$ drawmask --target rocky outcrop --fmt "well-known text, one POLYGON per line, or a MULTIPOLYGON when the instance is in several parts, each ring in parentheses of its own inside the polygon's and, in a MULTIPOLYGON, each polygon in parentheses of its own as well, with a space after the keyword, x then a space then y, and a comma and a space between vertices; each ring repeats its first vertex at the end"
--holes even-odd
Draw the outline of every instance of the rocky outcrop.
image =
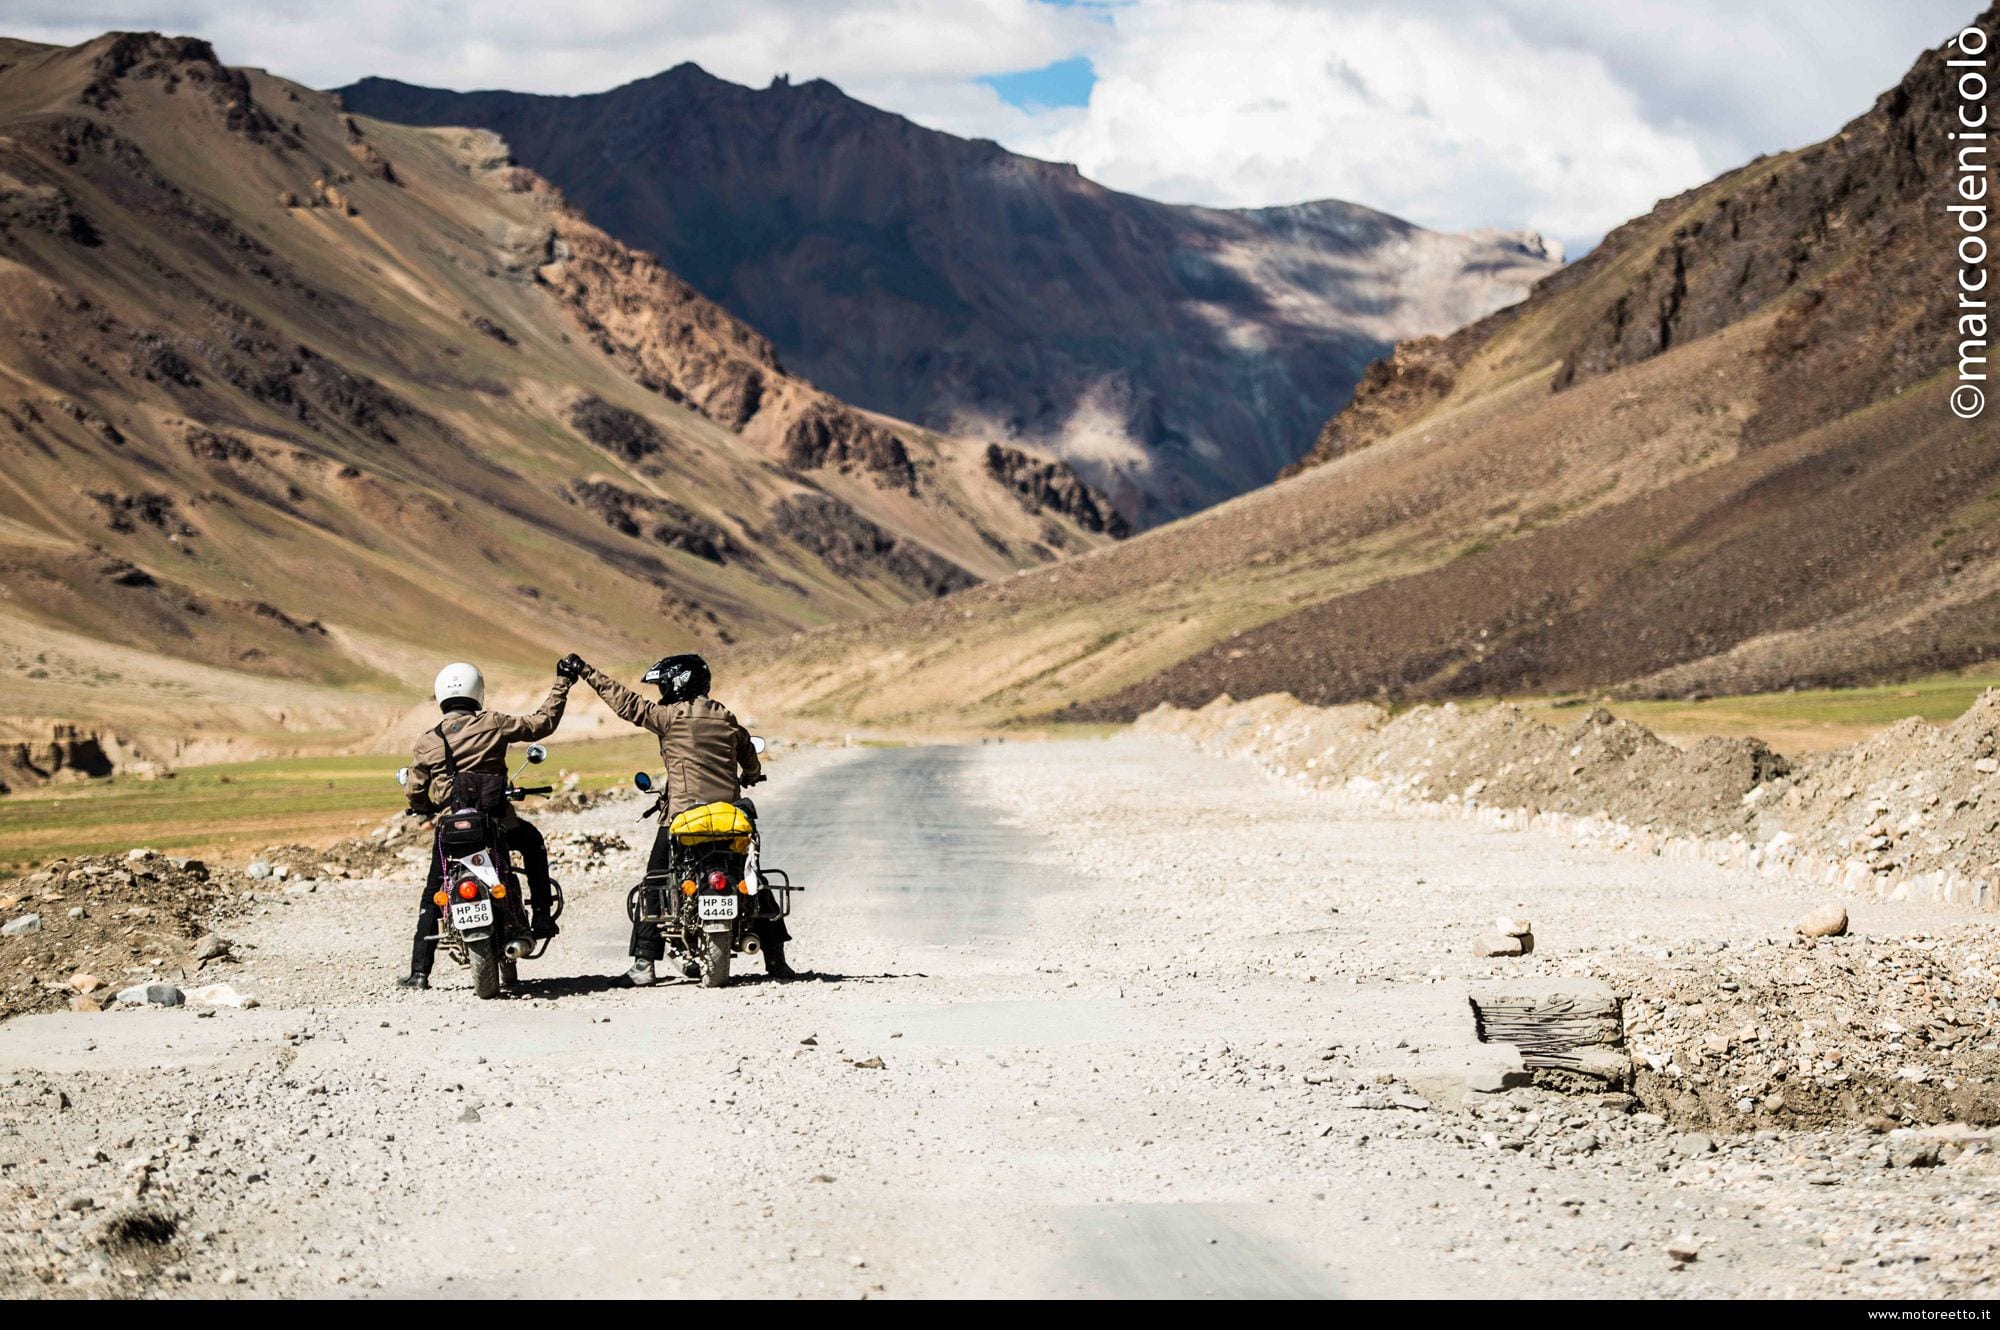
POLYGON ((143 527, 175 537, 191 537, 197 533, 178 513, 176 499, 171 495, 158 492, 127 494, 99 491, 88 496, 99 506, 109 530, 123 534, 131 534, 143 527))
POLYGON ((859 413, 835 403, 818 402, 804 409, 784 430, 781 455, 786 464, 802 471, 830 467, 841 470, 862 469, 907 490, 916 487, 917 474, 903 442, 891 431, 862 417, 859 413))
POLYGON ((930 596, 941 596, 976 584, 978 579, 956 564, 912 542, 895 537, 832 496, 803 492, 780 501, 770 513, 773 529, 811 553, 837 573, 852 578, 884 577, 921 590, 930 596))
POLYGON ((576 481, 560 490, 561 497, 594 513, 612 529, 630 537, 649 540, 716 564, 724 564, 743 553, 722 526, 671 500, 599 481, 576 481))
POLYGON ((126 81, 156 81, 169 93, 186 83, 220 110, 226 128, 257 141, 278 137, 294 148, 303 146, 255 101, 245 72, 221 64, 209 43, 199 38, 127 32, 108 34, 91 44, 96 53, 92 79, 80 95, 86 105, 102 111, 120 100, 126 81))
POLYGON ((1352 400, 1324 425, 1309 452, 1284 472, 1289 476, 1382 440, 1448 396, 1456 384, 1457 356, 1483 340, 1483 333, 1463 333, 1448 339, 1425 337, 1399 343, 1390 355, 1371 364, 1355 390, 1352 400))
POLYGON ((0 794, 59 781, 97 779, 110 776, 116 768, 101 736, 64 723, 50 726, 46 740, 0 740, 0 794))
POLYGON ((571 425, 590 442, 628 461, 639 462, 663 451, 666 445, 664 433, 649 420, 635 412, 604 401, 593 395, 587 395, 572 405, 569 415, 571 425))
POLYGON ((1030 513, 1056 512, 1071 519, 1086 531, 1122 538, 1130 533, 1129 523, 1104 497, 1085 483, 1069 463, 1034 456, 1017 449, 994 443, 988 445, 984 457, 987 473, 1017 496, 1030 513))
POLYGON ((765 375, 782 372, 769 342, 705 299, 649 255, 621 245, 571 211, 559 211, 547 242, 547 259, 539 274, 603 351, 632 366, 641 383, 671 400, 684 402, 730 430, 743 430, 763 404, 765 375))
MULTIPOLYGON (((622 245, 566 209, 558 208, 537 278, 552 288, 596 346, 631 369, 641 384, 669 400, 685 404, 731 431, 772 439, 782 464, 803 471, 825 468, 866 473, 884 485, 914 491, 920 477, 904 440, 893 430, 787 374, 769 343, 661 266, 652 256, 622 245)), ((627 446, 644 446, 640 417, 587 399, 578 409, 595 430, 617 434, 627 446)), ((509 178, 525 191, 553 195, 545 183, 508 166, 509 178)))

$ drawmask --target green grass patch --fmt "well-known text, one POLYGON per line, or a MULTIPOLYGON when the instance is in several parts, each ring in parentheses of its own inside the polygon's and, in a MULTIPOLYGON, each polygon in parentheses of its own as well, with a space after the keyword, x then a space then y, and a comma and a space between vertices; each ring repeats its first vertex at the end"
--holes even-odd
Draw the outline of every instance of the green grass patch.
MULTIPOLYGON (((123 852, 136 845, 182 854, 225 854, 281 843, 321 844, 361 835, 405 804, 393 774, 408 759, 399 753, 356 756, 279 759, 184 768, 171 779, 143 780, 126 776, 22 792, 0 799, 0 874, 11 875, 56 857, 123 852)), ((597 790, 626 783, 635 770, 658 770, 657 744, 651 735, 636 731, 615 739, 565 744, 551 740, 549 762, 522 775, 527 784, 560 784, 560 771, 577 771, 584 789, 597 790)), ((532 815, 535 800, 522 805, 532 815)))
MULTIPOLYGON (((1947 724, 1961 716, 1987 688, 2000 687, 2000 669, 1987 665, 1903 683, 1836 689, 1819 689, 1713 698, 1699 701, 1605 701, 1606 710, 1672 738, 1758 737, 1785 751, 1817 751, 1849 744, 1912 716, 1937 724, 1947 724)), ((1593 698, 1571 697, 1552 699, 1523 699, 1520 704, 1546 721, 1560 725, 1575 718, 1575 707, 1593 704, 1593 698)))

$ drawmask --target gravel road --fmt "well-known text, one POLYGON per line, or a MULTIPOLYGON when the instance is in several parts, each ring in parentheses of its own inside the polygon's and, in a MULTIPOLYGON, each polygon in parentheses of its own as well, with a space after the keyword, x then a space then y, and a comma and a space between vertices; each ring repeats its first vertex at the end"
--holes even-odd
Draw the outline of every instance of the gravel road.
MULTIPOLYGON (((336 881, 269 894, 226 926, 241 962, 205 969, 262 1005, 35 1015, 0 1024, 0 1294, 833 1296, 1991 1296, 2000 1270, 1995 1155, 1974 1147, 1934 1168, 1889 1168, 1867 1129, 1698 1136, 1610 1096, 1463 1092, 1472 1043, 1466 984, 1525 963, 1473 959, 1467 945, 1500 912, 1533 917, 1536 973, 1562 974, 1565 961, 1760 946, 1820 899, 1751 875, 1575 847, 1554 836, 1367 811, 1163 740, 1129 736, 1105 742, 781 752, 760 795, 769 859, 800 882, 791 960, 812 978, 780 986, 749 972, 731 989, 623 989, 624 898, 650 831, 627 800, 543 819, 571 897, 564 933, 522 997, 480 1004, 447 961, 431 993, 392 990, 414 912, 415 880, 336 881)), ((1854 909, 1858 933, 1903 934, 1949 918, 1926 907, 1885 903, 1854 909)))

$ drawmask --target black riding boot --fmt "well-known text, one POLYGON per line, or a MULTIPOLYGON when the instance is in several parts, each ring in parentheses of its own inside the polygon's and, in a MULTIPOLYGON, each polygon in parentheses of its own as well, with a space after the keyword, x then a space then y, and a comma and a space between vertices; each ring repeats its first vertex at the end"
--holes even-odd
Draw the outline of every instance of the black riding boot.
POLYGON ((425 990, 429 988, 429 977, 435 951, 435 940, 420 936, 413 944, 410 972, 397 980, 398 986, 411 989, 425 990))
POLYGON ((785 957, 785 938, 771 938, 760 943, 760 949, 764 959, 766 974, 773 979, 784 980, 796 978, 797 974, 787 963, 785 957))

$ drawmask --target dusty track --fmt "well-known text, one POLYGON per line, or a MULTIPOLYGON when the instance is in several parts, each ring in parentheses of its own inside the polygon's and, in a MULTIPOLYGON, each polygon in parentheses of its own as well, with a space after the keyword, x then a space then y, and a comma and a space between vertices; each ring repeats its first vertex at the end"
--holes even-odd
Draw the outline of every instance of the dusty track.
MULTIPOLYGON (((1538 968, 1778 937, 1814 896, 1742 873, 1574 848, 1551 836, 1363 812, 1158 739, 1088 745, 1000 745, 788 757, 762 800, 772 857, 802 881, 794 959, 815 982, 630 991, 603 979, 622 965, 622 893, 641 840, 629 803, 544 822, 551 833, 622 834, 634 847, 594 873, 571 869, 568 929, 529 997, 480 1005, 454 974, 428 995, 389 990, 412 916, 410 882, 364 882, 277 899, 232 927, 247 962, 231 980, 263 1008, 29 1017, 0 1026, 0 1292, 820 1295, 1945 1295, 1992 1291, 2000 1257, 1988 1216, 2000 1190, 1991 1155, 1972 1151, 1937 1169, 1882 1168, 1880 1139, 1860 1130, 1721 1138, 1715 1154, 1617 1106, 1523 1090, 1458 1105, 1452 1075, 1465 1059, 1464 979, 1502 963, 1469 960, 1465 943, 1497 911, 1535 917, 1538 968), (164 1247, 93 1245, 93 1231, 134 1195, 180 1224, 164 1247), (1676 1271, 1663 1249, 1687 1233, 1700 1258, 1676 1271)), ((1928 928, 1948 916, 1910 904, 1858 907, 1864 934, 1928 928)))

